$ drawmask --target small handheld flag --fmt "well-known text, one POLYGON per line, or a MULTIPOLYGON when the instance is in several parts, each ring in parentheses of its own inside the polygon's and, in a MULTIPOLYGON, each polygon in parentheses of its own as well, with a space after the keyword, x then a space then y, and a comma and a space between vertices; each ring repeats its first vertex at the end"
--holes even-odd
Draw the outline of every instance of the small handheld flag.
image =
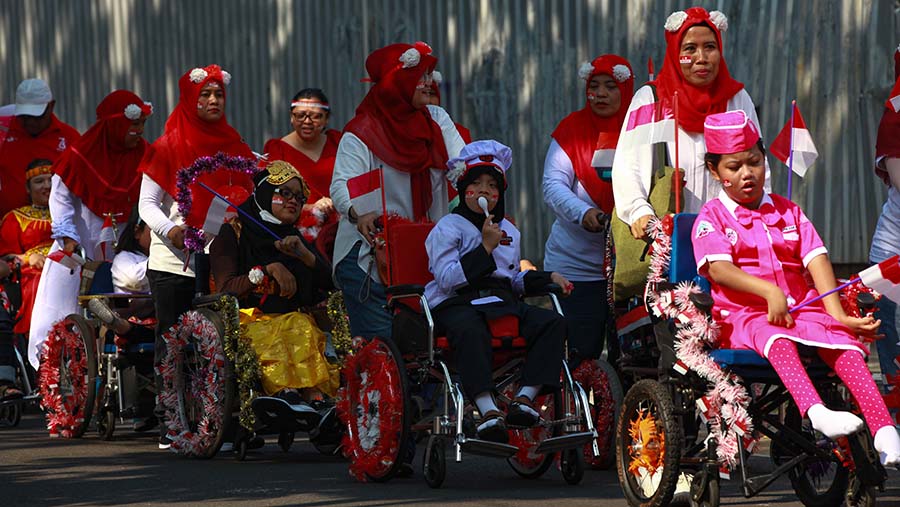
POLYGON ((792 117, 788 121, 769 147, 770 152, 787 165, 798 175, 803 177, 810 166, 814 163, 818 156, 818 152, 803 118, 795 102, 792 102, 792 117))
POLYGON ((354 210, 358 216, 374 211, 378 211, 382 209, 381 182, 381 169, 379 168, 362 174, 347 180, 347 185, 348 191, 354 210))

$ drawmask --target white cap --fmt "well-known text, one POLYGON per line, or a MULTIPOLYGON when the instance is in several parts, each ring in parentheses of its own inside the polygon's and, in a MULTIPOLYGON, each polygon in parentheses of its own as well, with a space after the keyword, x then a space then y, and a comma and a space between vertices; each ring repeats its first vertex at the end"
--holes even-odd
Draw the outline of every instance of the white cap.
POLYGON ((47 104, 53 100, 52 92, 47 84, 43 80, 37 79, 26 79, 18 85, 16 92, 15 115, 42 116, 46 110, 47 104))

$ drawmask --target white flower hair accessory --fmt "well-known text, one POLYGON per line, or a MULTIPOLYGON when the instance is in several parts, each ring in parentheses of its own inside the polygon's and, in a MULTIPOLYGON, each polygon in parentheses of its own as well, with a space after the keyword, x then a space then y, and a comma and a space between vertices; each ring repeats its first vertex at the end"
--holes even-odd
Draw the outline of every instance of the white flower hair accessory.
POLYGON ((676 11, 671 14, 667 19, 664 26, 667 31, 672 32, 677 32, 681 27, 685 21, 688 17, 687 13, 683 11, 676 11))
POLYGON ((221 71, 223 82, 223 84, 227 86, 230 84, 231 80, 232 77, 230 73, 224 70, 221 71))
POLYGON ((453 164, 453 168, 447 172, 446 176, 450 183, 455 186, 460 177, 466 172, 467 166, 466 162, 463 160, 458 160, 453 164))
POLYGON ((588 61, 584 61, 579 68, 578 73, 579 78, 583 80, 587 80, 593 72, 594 68, 591 62, 588 61))
POLYGON ((717 10, 709 12, 709 16, 711 21, 718 29, 720 33, 724 33, 728 28, 728 22, 727 18, 725 14, 717 10))
POLYGON ((616 81, 620 83, 627 81, 631 76, 631 72, 629 68, 625 65, 621 64, 616 64, 618 65, 613 66, 613 76, 616 81))
POLYGON ((142 111, 141 107, 136 104, 130 104, 125 107, 124 112, 124 116, 128 119, 133 121, 138 119, 142 116, 142 111))
POLYGON ((443 79, 442 74, 438 71, 436 70, 432 72, 432 81, 438 85, 442 83, 443 79))
POLYGON ((421 56, 418 50, 414 48, 410 48, 403 53, 398 60, 402 63, 402 68, 406 69, 414 67, 418 65, 420 61, 421 56))
POLYGON ((198 84, 204 81, 208 76, 208 74, 206 70, 202 68, 194 68, 190 73, 190 79, 192 83, 198 84))

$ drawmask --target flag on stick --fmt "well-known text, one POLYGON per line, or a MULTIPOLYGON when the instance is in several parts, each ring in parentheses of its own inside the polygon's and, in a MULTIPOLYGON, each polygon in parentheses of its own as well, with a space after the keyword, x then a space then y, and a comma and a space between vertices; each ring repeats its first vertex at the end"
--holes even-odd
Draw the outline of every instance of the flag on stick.
POLYGON ((99 236, 99 240, 104 258, 104 259, 108 260, 112 257, 110 254, 113 247, 114 249, 117 240, 111 214, 105 214, 104 221, 99 236))
POLYGON ((876 291, 894 302, 900 302, 900 256, 896 255, 888 259, 866 269, 860 272, 859 276, 865 286, 876 291))
POLYGON ((347 186, 350 199, 355 212, 359 216, 375 211, 380 211, 382 207, 381 184, 381 169, 379 168, 365 173, 347 180, 347 186))
POLYGON ((793 102, 791 117, 769 147, 771 153, 784 163, 802 178, 818 157, 818 153, 806 124, 795 102, 793 102))

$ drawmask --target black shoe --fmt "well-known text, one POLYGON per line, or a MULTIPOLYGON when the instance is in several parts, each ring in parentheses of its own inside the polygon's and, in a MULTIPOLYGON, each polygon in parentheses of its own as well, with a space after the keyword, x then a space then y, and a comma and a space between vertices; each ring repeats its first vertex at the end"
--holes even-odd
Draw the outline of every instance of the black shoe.
POLYGON ((168 437, 164 435, 165 436, 160 436, 158 443, 158 448, 161 450, 167 450, 171 448, 172 441, 168 437))
POLYGON ((248 440, 247 445, 247 449, 250 450, 259 449, 265 445, 265 439, 262 437, 257 435, 248 440))
POLYGON ((477 439, 500 443, 508 443, 509 436, 507 426, 502 413, 498 411, 492 410, 483 415, 482 421, 478 426, 476 430, 477 439))
POLYGON ((524 396, 519 396, 511 403, 507 412, 506 421, 511 427, 530 428, 536 425, 541 417, 532 404, 531 400, 524 396))
POLYGON ((411 463, 402 463, 400 467, 396 473, 395 477, 400 478, 408 478, 414 476, 414 471, 413 467, 411 463))
POLYGON ((157 427, 158 421, 155 416, 152 416, 144 418, 135 418, 133 422, 133 431, 138 432, 143 432, 151 430, 157 427))

